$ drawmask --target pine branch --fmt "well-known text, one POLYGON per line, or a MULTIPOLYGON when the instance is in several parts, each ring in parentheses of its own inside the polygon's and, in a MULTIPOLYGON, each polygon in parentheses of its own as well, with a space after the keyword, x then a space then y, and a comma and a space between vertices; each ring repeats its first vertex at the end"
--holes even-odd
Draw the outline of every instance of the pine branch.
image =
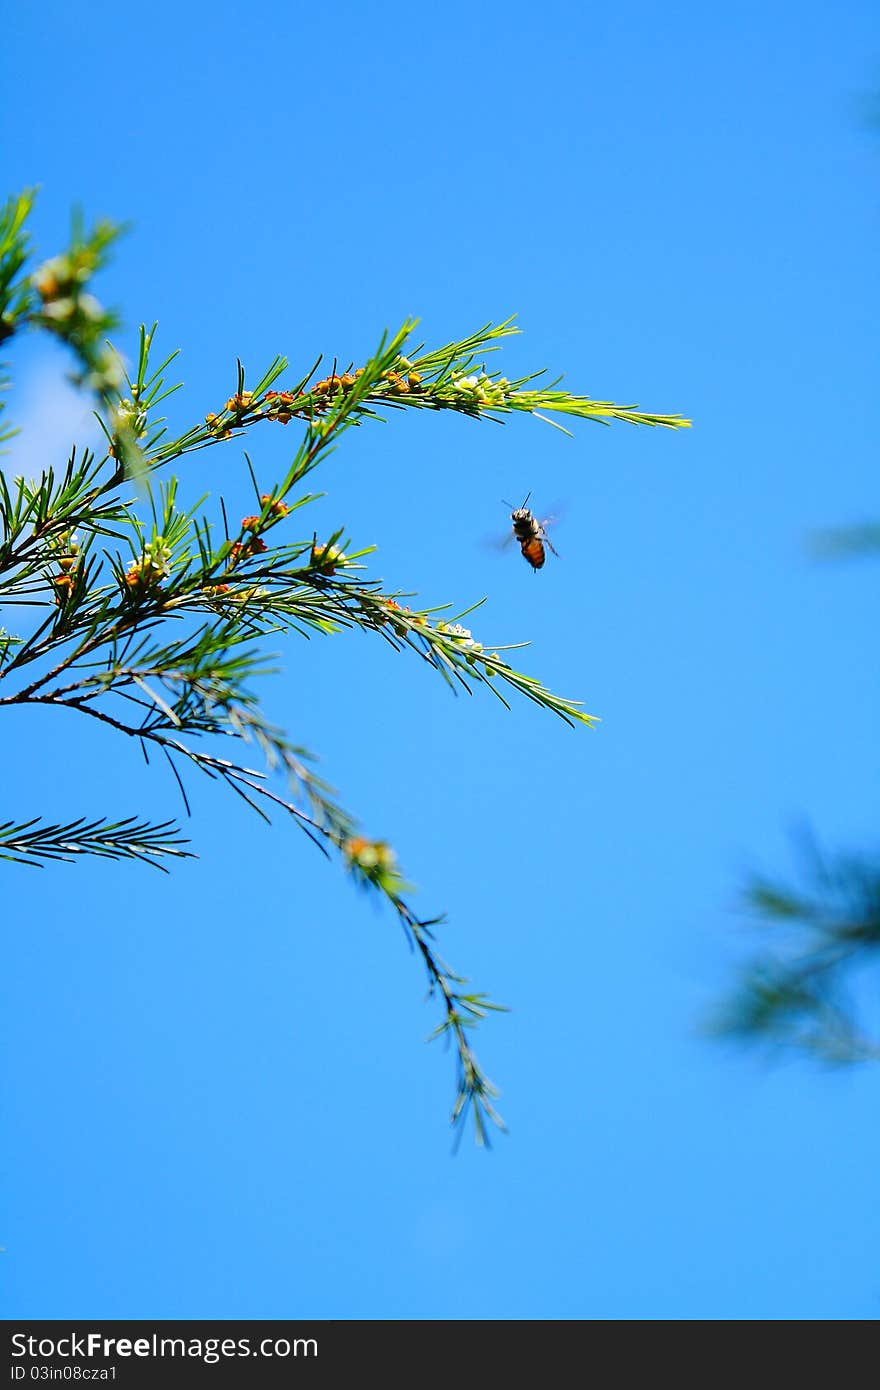
POLYGON ((856 525, 832 528, 817 532, 812 539, 812 550, 818 558, 829 560, 841 560, 850 558, 875 557, 880 554, 880 523, 869 522, 856 525))
POLYGON ((29 238, 26 228, 26 222, 32 208, 35 195, 33 190, 27 190, 12 197, 0 208, 0 343, 13 334, 26 315, 31 302, 31 294, 27 282, 21 275, 29 254, 29 238))
MULTIPOLYGON (((385 898, 422 963, 442 1016, 434 1035, 452 1040, 458 1069, 453 1124, 472 1114, 478 1141, 487 1142, 489 1124, 502 1125, 491 1101, 495 1093, 469 1043, 469 1030, 497 1007, 444 963, 435 946, 434 931, 440 920, 416 916, 390 845, 366 837, 312 768, 310 756, 267 719, 251 686, 267 674, 262 645, 273 634, 334 635, 353 627, 376 634, 395 651, 411 650, 456 691, 485 685, 506 705, 511 690, 573 724, 594 725, 595 718, 512 667, 504 654, 516 647, 482 644, 461 621, 479 604, 450 618, 449 607, 412 609, 363 572, 371 546, 354 551, 340 530, 320 542, 316 534, 290 540, 291 518, 314 499, 302 486, 348 430, 401 409, 441 410, 499 421, 514 411, 679 428, 690 422, 565 392, 539 374, 510 381, 484 364, 516 329, 509 320, 435 349, 408 348, 415 321, 382 338, 368 360, 318 376, 320 359, 283 389, 288 361, 278 356, 250 383, 240 362, 224 403, 174 439, 160 410, 179 386, 167 374, 176 352, 154 364, 155 325, 141 328, 133 372, 104 340, 115 320, 88 288, 120 232, 112 223, 74 224, 68 249, 27 275, 29 194, 0 211, 0 341, 28 325, 51 333, 73 350, 79 369, 77 381, 94 394, 107 445, 103 459, 73 450, 63 470, 45 469, 36 480, 0 478, 0 604, 19 610, 21 634, 0 627, 0 707, 38 705, 75 710, 167 762, 188 811, 184 774, 188 767, 229 788, 263 817, 283 809, 323 851, 336 856, 359 884, 385 898), (279 482, 264 491, 246 454, 255 494, 254 512, 232 528, 220 497, 221 526, 197 505, 179 506, 175 476, 156 489, 152 475, 172 462, 263 427, 295 423, 302 435, 279 482), (262 772, 209 746, 216 736, 257 747, 266 765, 262 772), (268 782, 273 771, 285 776, 289 793, 280 796, 268 782)), ((0 856, 29 863, 90 853, 119 858, 188 857, 174 823, 152 825, 131 820, 43 826, 38 821, 0 826, 0 856)))
POLYGON ((43 825, 40 818, 17 824, 11 820, 0 824, 0 858, 38 867, 41 859, 72 862, 75 856, 87 854, 116 860, 136 859, 167 872, 165 866, 157 861, 162 857, 191 858, 196 857, 181 847, 190 841, 181 836, 173 820, 153 824, 131 817, 113 823, 103 818, 92 821, 81 818, 65 824, 43 825))
MULTIPOLYGON (((504 1129, 503 1121, 492 1103, 498 1092, 483 1071, 466 1032, 490 1012, 504 1011, 484 994, 465 992, 466 979, 451 970, 433 948, 433 928, 444 919, 420 919, 405 897, 406 885, 389 844, 362 836, 353 818, 337 804, 330 788, 307 767, 308 754, 291 744, 282 731, 268 722, 257 708, 227 706, 228 733, 259 745, 270 769, 281 767, 302 800, 298 803, 278 796, 266 785, 265 773, 195 749, 167 731, 178 721, 160 705, 141 723, 127 723, 90 703, 88 694, 76 695, 73 687, 29 698, 28 703, 42 703, 78 710, 164 753, 173 767, 175 758, 224 783, 268 821, 267 805, 287 812, 319 848, 330 846, 361 885, 379 893, 390 904, 426 970, 430 995, 440 998, 445 1017, 431 1036, 453 1038, 456 1058, 456 1096, 450 1121, 459 1131, 471 1115, 478 1144, 489 1143, 488 1124, 504 1129)), ((64 858, 75 852, 92 852, 115 858, 127 853, 138 858, 132 829, 122 848, 107 841, 108 832, 121 827, 106 827, 103 833, 89 836, 82 830, 75 842, 66 835, 81 823, 68 827, 52 827, 54 834, 23 842, 20 832, 28 827, 13 827, 9 848, 17 853, 4 854, 4 827, 0 827, 0 856, 34 862, 21 856, 22 845, 33 854, 64 858)), ((140 855, 179 852, 170 848, 143 848, 140 855)), ((223 726, 209 727, 202 731, 219 732, 223 726)))
POLYGON ((860 1011, 848 987, 863 966, 874 961, 880 948, 880 859, 843 856, 827 862, 809 836, 800 847, 804 865, 804 887, 799 889, 758 876, 747 885, 744 902, 758 925, 774 933, 775 943, 742 968, 736 986, 719 1006, 709 1026, 715 1035, 775 1048, 794 1048, 837 1063, 880 1059, 880 1035, 872 1039, 860 1022, 860 1011))
POLYGON ((402 350, 417 324, 410 319, 389 339, 384 336, 373 356, 365 364, 317 378, 317 363, 288 390, 275 390, 275 384, 288 368, 287 358, 277 357, 254 385, 246 390, 244 370, 239 362, 236 388, 223 405, 177 439, 164 442, 165 419, 150 417, 150 410, 179 387, 165 388, 165 379, 157 372, 147 377, 149 352, 156 325, 147 333, 142 325, 139 370, 136 380, 127 379, 128 396, 120 395, 113 415, 115 430, 107 429, 112 452, 118 457, 134 444, 144 468, 155 470, 172 460, 241 436, 257 425, 298 420, 308 425, 306 444, 294 480, 298 481, 313 466, 334 431, 375 418, 384 408, 448 410, 478 418, 499 418, 516 410, 543 418, 542 411, 606 423, 616 419, 630 423, 675 429, 689 427, 692 422, 680 415, 658 414, 556 389, 558 381, 539 387, 533 384, 542 372, 512 381, 501 375, 474 368, 479 356, 497 350, 503 340, 517 331, 510 320, 500 325, 487 325, 475 334, 431 352, 405 357, 402 350), (120 436, 120 427, 127 432, 128 446, 120 436))

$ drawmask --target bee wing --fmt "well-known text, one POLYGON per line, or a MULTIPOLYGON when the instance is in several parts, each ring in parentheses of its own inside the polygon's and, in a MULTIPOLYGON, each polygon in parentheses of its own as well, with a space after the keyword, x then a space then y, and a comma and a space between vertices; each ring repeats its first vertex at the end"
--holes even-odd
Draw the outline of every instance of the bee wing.
POLYGON ((562 517, 566 509, 566 505, 561 503, 556 506, 551 514, 538 522, 540 537, 552 553, 559 558, 559 553, 548 533, 548 528, 555 527, 562 517))
POLYGON ((563 518, 567 510, 567 504, 560 502, 553 506, 549 515, 540 520, 539 524, 542 530, 551 527, 555 527, 563 518))
POLYGON ((498 551, 503 550, 514 540, 514 533, 511 528, 502 536, 484 537, 483 544, 483 548, 498 551))

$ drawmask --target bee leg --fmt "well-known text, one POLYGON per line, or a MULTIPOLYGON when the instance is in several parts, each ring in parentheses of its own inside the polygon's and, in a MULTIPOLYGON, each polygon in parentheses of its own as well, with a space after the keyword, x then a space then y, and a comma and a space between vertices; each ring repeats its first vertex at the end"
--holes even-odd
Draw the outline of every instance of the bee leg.
POLYGON ((558 558, 560 558, 559 553, 546 534, 542 534, 542 539, 545 545, 548 546, 552 553, 558 558))

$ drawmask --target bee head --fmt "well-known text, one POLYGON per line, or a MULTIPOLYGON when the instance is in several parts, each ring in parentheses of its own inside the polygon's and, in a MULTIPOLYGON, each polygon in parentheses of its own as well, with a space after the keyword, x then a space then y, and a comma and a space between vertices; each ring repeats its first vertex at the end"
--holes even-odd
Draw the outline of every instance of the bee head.
MULTIPOLYGON (((521 507, 511 510, 511 519, 514 523, 527 521, 531 517, 531 513, 527 506, 532 492, 528 492, 521 507)), ((505 501, 504 505, 512 507, 510 503, 505 501)))

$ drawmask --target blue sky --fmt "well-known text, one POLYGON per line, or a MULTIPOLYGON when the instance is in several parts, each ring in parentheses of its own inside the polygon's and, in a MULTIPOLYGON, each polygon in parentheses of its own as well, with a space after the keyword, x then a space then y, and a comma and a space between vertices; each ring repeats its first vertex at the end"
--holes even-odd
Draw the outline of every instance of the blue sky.
MULTIPOLYGON (((513 1011, 486 1024, 479 1046, 512 1132, 489 1153, 450 1150, 451 1059, 422 1041, 436 1020, 398 929, 286 823, 267 828, 209 787, 191 785, 197 860, 165 878, 133 865, 3 869, 5 1118, 2 1301, 7 1317, 874 1318, 879 1310, 877 1072, 772 1068, 705 1042, 697 1028, 744 945, 736 888, 746 869, 788 867, 790 826, 805 817, 831 846, 877 844, 876 576, 867 566, 816 566, 804 547, 811 528, 875 516, 878 142, 863 120, 880 53, 873 5, 827 5, 645 6, 315 7, 253 18, 229 3, 134 10, 20 5, 6 54, 1 137, 5 186, 42 185, 33 228, 46 255, 61 243, 72 203, 133 223, 100 289, 133 329, 158 317, 166 345, 183 349, 175 423, 200 417, 231 391, 237 354, 255 371, 280 351, 304 369, 319 351, 356 360, 409 313, 434 344, 516 311, 524 334, 504 351, 508 376, 546 365, 584 393, 694 417, 687 435, 580 425, 573 441, 531 419, 495 426, 409 416, 349 437, 323 469, 316 523, 379 545, 372 572, 435 603, 490 598, 473 625, 489 642, 531 640, 524 667, 602 718, 596 731, 573 732, 527 704, 507 713, 487 695, 455 700, 429 673, 362 636, 288 645, 264 691, 267 710, 323 758, 323 769, 374 833, 392 839, 426 911, 446 909, 445 955, 513 1011), (529 488, 539 510, 564 500, 558 559, 540 574, 482 545, 529 488)), ((3 815, 157 814, 176 809, 173 786, 129 749, 56 713, 14 713, 4 721, 3 815)), ((24 469, 50 444, 55 462, 88 424, 60 387, 65 364, 31 342, 12 345, 24 469)), ((232 445, 186 464, 186 487, 239 495, 241 457, 232 445)), ((253 452, 261 481, 277 477, 293 444, 280 430, 253 452)))

